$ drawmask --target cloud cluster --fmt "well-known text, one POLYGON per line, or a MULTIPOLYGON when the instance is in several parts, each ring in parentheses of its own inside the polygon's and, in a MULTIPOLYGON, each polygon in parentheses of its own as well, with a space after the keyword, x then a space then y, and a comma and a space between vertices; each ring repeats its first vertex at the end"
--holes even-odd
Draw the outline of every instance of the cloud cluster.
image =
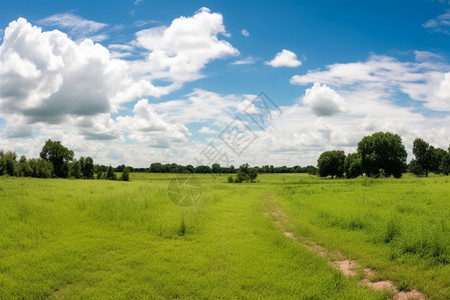
POLYGON ((449 66, 440 62, 435 62, 436 56, 435 54, 423 52, 416 52, 416 61, 410 62, 402 62, 393 57, 388 56, 372 55, 366 62, 344 63, 340 63, 327 66, 327 70, 317 70, 309 71, 304 75, 296 75, 291 78, 290 83, 297 85, 305 85, 311 83, 320 82, 339 89, 341 94, 362 95, 367 98, 375 97, 380 100, 390 101, 394 99, 399 92, 404 94, 431 110, 444 111, 450 111, 450 81, 449 66))
POLYGON ((232 46, 228 41, 218 39, 219 34, 229 36, 225 28, 222 15, 218 13, 211 13, 208 8, 202 8, 193 17, 181 17, 173 20, 170 26, 161 26, 143 30, 136 33, 136 40, 134 44, 147 50, 149 53, 144 61, 134 62, 133 67, 137 73, 150 79, 156 79, 165 80, 173 82, 183 82, 195 80, 201 77, 200 70, 211 60, 238 55, 239 51, 232 46))
POLYGON ((33 122, 62 123, 67 116, 90 116, 117 110, 119 104, 132 100, 135 96, 150 95, 158 95, 158 91, 149 83, 135 82, 127 75, 129 66, 123 61, 111 58, 108 49, 87 39, 77 44, 60 31, 43 32, 39 27, 33 26, 24 19, 20 18, 16 21, 11 22, 5 31, 5 37, 0 49, 0 108, 3 113, 19 114, 27 117, 27 122, 33 122))
POLYGON ((297 55, 294 52, 284 49, 281 52, 277 53, 275 57, 270 61, 266 61, 265 64, 274 67, 297 67, 301 65, 302 63, 301 61, 297 59, 297 55))
POLYGON ((167 147, 170 142, 185 141, 190 134, 185 126, 174 120, 164 121, 147 101, 142 100, 136 103, 131 116, 112 117, 112 113, 119 113, 123 104, 145 97, 159 97, 180 88, 183 82, 199 78, 201 69, 212 60, 238 54, 238 50, 226 41, 218 39, 218 35, 228 36, 221 15, 202 8, 194 16, 175 19, 170 26, 153 28, 137 32, 135 42, 124 45, 110 45, 109 49, 84 37, 96 34, 108 25, 87 20, 72 14, 59 14, 40 20, 39 24, 56 27, 68 30, 70 36, 58 30, 45 31, 22 18, 10 23, 0 46, 0 117, 8 123, 1 134, 8 138, 23 138, 32 136, 36 130, 42 135, 46 132, 51 132, 54 125, 64 126, 67 135, 74 135, 87 140, 118 141, 131 140, 143 142, 156 147, 167 147), (145 60, 121 60, 133 51, 147 52, 145 60), (153 80, 168 80, 166 84, 158 86, 153 85, 153 80))
POLYGON ((449 35, 450 33, 450 10, 447 10, 445 13, 440 15, 435 18, 430 19, 422 25, 423 27, 432 31, 437 32, 443 33, 449 35))

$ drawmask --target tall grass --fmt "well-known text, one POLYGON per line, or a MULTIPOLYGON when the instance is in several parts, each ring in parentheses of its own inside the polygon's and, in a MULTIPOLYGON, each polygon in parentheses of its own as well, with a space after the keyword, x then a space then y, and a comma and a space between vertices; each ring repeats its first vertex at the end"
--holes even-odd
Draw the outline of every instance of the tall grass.
POLYGON ((283 204, 296 221, 301 234, 305 235, 333 250, 337 250, 355 259, 361 260, 367 265, 379 271, 380 277, 394 279, 400 286, 424 290, 430 298, 450 298, 450 205, 448 177, 440 176, 429 178, 418 178, 407 176, 401 179, 374 179, 362 178, 351 180, 332 180, 316 179, 313 185, 310 177, 298 178, 296 183, 292 183, 288 186, 281 186, 277 188, 283 204))
POLYGON ((172 176, 161 174, 131 174, 131 182, 90 181, 84 180, 43 180, 27 178, 0 178, 0 299, 84 298, 95 299, 123 299, 138 298, 161 299, 186 298, 193 299, 230 298, 381 299, 385 293, 371 291, 346 278, 329 266, 325 260, 309 252, 301 245, 286 239, 277 227, 264 214, 267 208, 263 199, 272 188, 272 184, 229 185, 224 177, 198 176, 202 184, 202 193, 198 202, 193 207, 176 207, 167 197, 167 186, 172 176))

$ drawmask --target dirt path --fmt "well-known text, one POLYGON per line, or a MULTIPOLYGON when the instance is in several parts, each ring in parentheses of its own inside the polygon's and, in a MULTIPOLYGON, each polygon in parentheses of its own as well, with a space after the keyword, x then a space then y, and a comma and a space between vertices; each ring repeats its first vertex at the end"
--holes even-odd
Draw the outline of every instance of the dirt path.
POLYGON ((293 230, 295 226, 289 219, 285 212, 277 205, 272 195, 267 195, 265 199, 269 205, 271 211, 264 214, 266 217, 271 218, 276 226, 284 229, 283 234, 285 237, 299 242, 308 249, 318 255, 327 258, 330 264, 342 272, 347 277, 352 277, 357 276, 358 272, 362 270, 363 274, 363 278, 358 282, 361 284, 369 287, 375 290, 388 290, 392 292, 395 300, 419 299, 421 300, 425 299, 424 294, 414 289, 409 291, 400 291, 392 281, 386 280, 374 281, 375 272, 371 269, 366 267, 365 268, 355 260, 343 259, 345 256, 338 252, 330 252, 325 249, 313 241, 306 238, 294 235, 293 230), (291 228, 288 230, 285 228, 291 228))

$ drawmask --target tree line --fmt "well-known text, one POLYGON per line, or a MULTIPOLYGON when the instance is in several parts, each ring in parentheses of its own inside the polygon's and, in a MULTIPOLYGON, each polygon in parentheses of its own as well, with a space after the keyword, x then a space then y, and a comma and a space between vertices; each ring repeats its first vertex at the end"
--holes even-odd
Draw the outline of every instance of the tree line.
POLYGON ((389 132, 377 132, 369 136, 365 136, 358 144, 356 152, 345 155, 344 151, 340 150, 325 151, 318 158, 317 167, 310 165, 305 167, 297 166, 292 167, 267 165, 250 167, 247 163, 236 169, 233 165, 224 167, 217 163, 197 166, 172 163, 163 164, 158 162, 153 163, 147 168, 134 168, 123 164, 116 167, 95 164, 91 157, 82 157, 75 159, 73 151, 62 145, 60 141, 53 141, 49 139, 42 148, 39 158, 28 159, 24 156, 18 158, 15 152, 0 150, 0 175, 46 178, 61 178, 123 180, 128 181, 130 172, 175 173, 228 174, 237 174, 236 178, 229 176, 228 182, 253 182, 258 174, 267 173, 306 173, 323 177, 353 178, 363 175, 370 177, 401 177, 404 172, 408 171, 414 174, 427 176, 431 172, 448 175, 450 171, 450 147, 446 150, 434 147, 420 138, 414 139, 412 151, 415 157, 409 164, 406 163, 407 153, 400 136, 389 132), (122 172, 120 178, 115 174, 122 172))
MULTIPOLYGON (((150 164, 149 168, 144 170, 145 172, 158 173, 195 173, 206 174, 210 173, 215 174, 228 174, 237 173, 238 169, 232 165, 224 167, 219 164, 215 163, 210 166, 206 165, 200 165, 196 167, 192 165, 181 165, 174 163, 169 164, 164 164, 157 162, 150 164)), ((257 173, 302 173, 317 174, 318 171, 316 167, 310 165, 305 167, 298 166, 290 167, 284 166, 278 167, 271 165, 264 165, 260 167, 256 166, 253 167, 257 173)))
MULTIPOLYGON (((99 179, 117 180, 118 179, 116 174, 111 166, 94 165, 94 160, 90 157, 82 157, 75 159, 73 151, 62 145, 60 141, 53 141, 49 139, 42 148, 39 158, 35 158, 27 159, 23 154, 17 161, 17 154, 12 151, 5 152, 0 149, 0 176, 5 175, 23 177, 52 178, 99 179)), ((124 166, 120 180, 128 181, 130 169, 124 166)))
POLYGON ((450 148, 446 151, 440 148, 435 148, 420 138, 414 139, 412 152, 415 156, 408 165, 406 162, 407 156, 406 150, 399 135, 388 132, 378 132, 369 136, 365 136, 358 144, 356 153, 350 153, 346 155, 343 150, 336 150, 326 151, 321 154, 318 159, 318 168, 319 176, 323 177, 354 178, 364 174, 369 177, 387 177, 392 176, 396 178, 400 178, 404 172, 409 171, 416 175, 423 175, 428 176, 429 172, 440 173, 448 175, 450 171, 450 148))

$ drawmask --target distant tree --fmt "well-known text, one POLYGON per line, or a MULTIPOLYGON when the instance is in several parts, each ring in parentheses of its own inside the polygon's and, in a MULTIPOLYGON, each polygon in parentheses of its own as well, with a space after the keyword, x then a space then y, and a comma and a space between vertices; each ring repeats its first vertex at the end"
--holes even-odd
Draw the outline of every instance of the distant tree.
POLYGON ((84 160, 84 165, 82 168, 83 177, 87 179, 93 179, 94 177, 94 163, 92 158, 88 156, 84 160))
POLYGON ((84 174, 85 166, 86 161, 84 157, 80 157, 78 161, 79 161, 80 165, 81 173, 81 175, 82 173, 81 178, 85 178, 84 174))
POLYGON ((187 165, 186 168, 186 170, 190 173, 194 173, 195 172, 195 168, 191 165, 187 165))
POLYGON ((125 164, 123 164, 118 166, 113 170, 116 172, 123 172, 124 168, 126 167, 125 164))
POLYGON ((318 168, 314 167, 316 166, 309 165, 305 167, 306 174, 307 172, 310 175, 317 175, 318 173, 318 168))
POLYGON ((439 174, 443 172, 442 167, 442 162, 444 157, 447 153, 448 152, 443 149, 439 148, 434 148, 430 147, 432 152, 431 167, 431 171, 437 174, 439 174))
POLYGON ((344 166, 345 156, 344 151, 338 150, 331 151, 326 151, 321 154, 318 160, 318 164, 319 174, 320 177, 325 177, 330 175, 332 179, 336 176, 337 177, 342 178, 344 174, 344 166))
POLYGON ((250 182, 254 182, 258 175, 257 169, 255 168, 251 168, 248 163, 241 165, 237 171, 237 173, 236 177, 234 181, 235 183, 250 182))
POLYGON ((24 177, 28 177, 32 176, 32 170, 25 156, 23 155, 22 155, 19 160, 17 164, 16 172, 17 176, 24 177))
POLYGON ((417 167, 413 168, 413 173, 417 175, 421 175, 421 174, 425 173, 426 178, 431 168, 431 163, 432 158, 430 149, 430 145, 422 139, 420 138, 416 138, 413 143, 413 147, 412 151, 415 156, 415 163, 417 163, 417 167))
POLYGON ((32 177, 43 178, 51 178, 53 174, 53 164, 45 160, 41 159, 31 159, 27 161, 32 171, 32 177))
POLYGON ((416 159, 412 159, 408 165, 408 172, 409 172, 416 175, 420 175, 424 173, 423 169, 422 168, 416 159))
POLYGON ((1 149, 0 154, 0 175, 5 175, 14 176, 16 175, 17 161, 16 162, 17 157, 16 153, 12 151, 7 151, 5 154, 1 149))
POLYGON ((212 163, 211 169, 212 173, 217 173, 215 174, 221 173, 222 170, 220 164, 216 163, 214 163, 213 165, 212 163))
POLYGON ((110 180, 115 180, 117 179, 113 169, 110 164, 106 172, 106 176, 105 179, 110 180))
POLYGON ((123 181, 129 181, 129 177, 130 169, 128 167, 124 167, 122 172, 121 179, 123 181))
POLYGON ((399 135, 388 132, 377 132, 372 135, 364 137, 358 144, 358 153, 361 158, 362 171, 369 177, 378 177, 380 174, 380 169, 383 169, 387 177, 392 176, 400 178, 407 167, 406 163, 407 153, 399 135))
POLYGON ((357 153, 349 153, 346 157, 344 161, 344 170, 346 178, 355 178, 363 174, 360 155, 357 153))
POLYGON ((73 151, 63 146, 60 141, 52 141, 50 138, 45 144, 40 152, 40 156, 42 159, 52 163, 53 165, 53 171, 55 176, 58 177, 64 178, 68 176, 68 163, 73 160, 74 155, 73 151))
POLYGON ((426 178, 430 172, 439 173, 443 172, 442 165, 443 159, 447 153, 446 151, 440 148, 436 148, 431 145, 420 138, 416 138, 413 143, 413 153, 415 156, 415 160, 418 166, 413 169, 413 173, 417 175, 425 174, 426 178))
POLYGON ((195 168, 195 173, 206 174, 211 173, 212 171, 210 166, 204 165, 200 165, 195 168))
POLYGON ((149 168, 149 171, 153 173, 161 173, 162 171, 162 164, 160 163, 152 163, 149 168))
POLYGON ((441 168, 443 174, 445 175, 449 175, 450 171, 450 150, 449 148, 449 152, 445 154, 443 158, 442 159, 440 168, 441 168))
POLYGON ((73 162, 69 164, 69 177, 74 177, 72 178, 78 179, 82 178, 83 175, 82 174, 80 161, 76 160, 73 161, 73 162))

